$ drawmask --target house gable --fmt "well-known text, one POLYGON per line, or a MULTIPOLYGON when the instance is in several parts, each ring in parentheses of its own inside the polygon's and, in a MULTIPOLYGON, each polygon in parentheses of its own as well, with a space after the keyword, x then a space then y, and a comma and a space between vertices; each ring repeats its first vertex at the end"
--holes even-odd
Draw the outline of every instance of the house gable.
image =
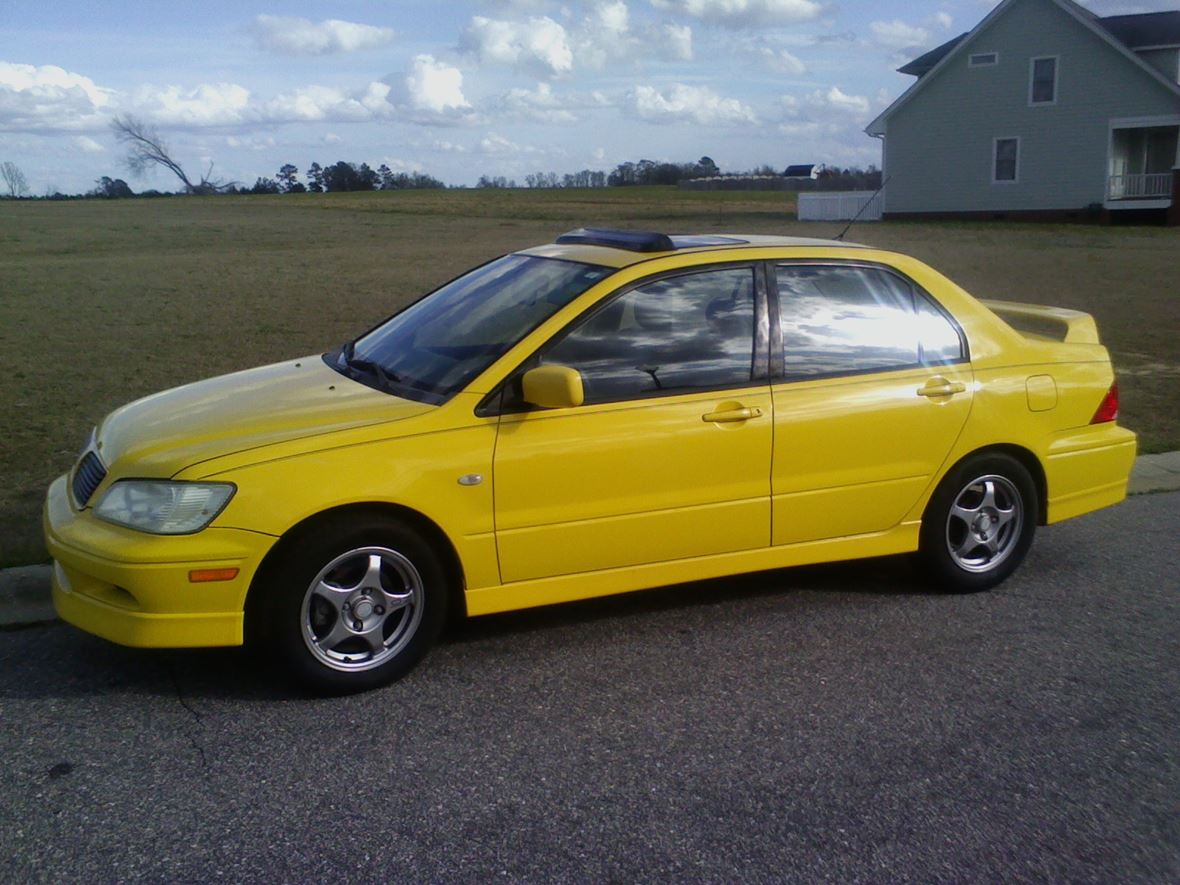
MULTIPOLYGON (((995 51, 981 47, 981 40, 986 40, 994 23, 1004 17, 1013 6, 1019 6, 1030 0, 1003 0, 973 29, 928 52, 898 70, 904 73, 911 73, 919 78, 865 128, 865 133, 875 137, 886 135, 887 121, 895 112, 910 101, 945 69, 957 63, 963 63, 973 53, 995 51), (928 59, 933 63, 922 63, 928 59)), ((1165 67, 1138 55, 1121 42, 1100 23, 1097 17, 1071 0, 1047 0, 1090 30, 1114 52, 1122 56, 1156 82, 1180 98, 1180 85, 1165 67)), ((1111 17, 1115 33, 1135 33, 1122 20, 1136 16, 1111 17)), ((1167 48, 1173 48, 1169 38, 1167 48)), ((1167 36, 1172 36, 1170 28, 1167 36)))
POLYGON ((1180 125, 1180 85, 1171 83, 1102 29, 1095 17, 1066 0, 1005 0, 867 129, 872 134, 885 134, 883 167, 890 182, 885 194, 886 213, 1076 211, 1105 201, 1114 121, 1132 118, 1157 120, 1163 125, 1180 125), (1043 79, 1046 73, 1054 74, 1051 90, 1032 88, 1034 76, 1043 79), (995 63, 971 65, 971 58, 995 53, 995 63), (1012 169, 1014 144, 1016 169, 1012 169))

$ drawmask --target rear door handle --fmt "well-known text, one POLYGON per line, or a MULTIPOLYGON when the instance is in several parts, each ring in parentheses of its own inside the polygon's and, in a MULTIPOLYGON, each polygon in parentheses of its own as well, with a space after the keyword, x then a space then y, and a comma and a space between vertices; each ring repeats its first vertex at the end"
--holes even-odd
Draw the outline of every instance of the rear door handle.
POLYGON ((950 382, 943 379, 933 379, 917 391, 918 396, 931 397, 951 396, 955 394, 964 392, 966 388, 965 384, 958 382, 950 382))
POLYGON ((759 417, 763 414, 761 408, 740 408, 738 409, 730 409, 711 412, 703 415, 702 420, 708 423, 714 423, 735 422, 744 421, 759 417))

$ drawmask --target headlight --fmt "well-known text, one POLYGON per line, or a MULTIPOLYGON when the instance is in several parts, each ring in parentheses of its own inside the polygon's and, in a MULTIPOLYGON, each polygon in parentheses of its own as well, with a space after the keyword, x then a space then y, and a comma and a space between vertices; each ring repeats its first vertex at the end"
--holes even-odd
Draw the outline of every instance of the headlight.
POLYGON ((185 534, 197 532, 206 527, 224 508, 236 490, 234 485, 225 483, 200 483, 142 480, 121 480, 112 484, 94 510, 95 515, 102 519, 134 529, 155 534, 185 534))

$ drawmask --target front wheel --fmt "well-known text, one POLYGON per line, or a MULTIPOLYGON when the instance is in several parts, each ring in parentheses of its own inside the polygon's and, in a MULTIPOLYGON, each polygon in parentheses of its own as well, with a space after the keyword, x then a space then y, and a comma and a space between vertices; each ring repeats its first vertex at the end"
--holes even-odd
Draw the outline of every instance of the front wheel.
POLYGON ((319 528, 313 539, 300 539, 259 588, 262 597, 256 614, 264 643, 298 680, 315 691, 338 694, 371 689, 391 682, 408 672, 424 655, 437 636, 445 620, 445 572, 431 547, 407 527, 388 518, 370 518, 336 522, 319 528))
POLYGON ((955 592, 975 592, 989 589, 1006 579, 1022 561, 1031 545, 1035 531, 1038 508, 1036 487, 1027 469, 1017 459, 999 453, 969 458, 946 476, 932 497, 923 519, 920 536, 919 556, 927 573, 938 588, 955 592))

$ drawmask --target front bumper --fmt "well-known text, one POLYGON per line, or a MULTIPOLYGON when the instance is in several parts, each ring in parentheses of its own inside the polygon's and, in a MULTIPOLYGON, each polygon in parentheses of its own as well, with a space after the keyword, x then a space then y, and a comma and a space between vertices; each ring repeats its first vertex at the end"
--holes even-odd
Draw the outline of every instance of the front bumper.
POLYGON ((244 605, 249 585, 264 555, 277 540, 273 536, 238 529, 212 528, 186 536, 154 536, 111 525, 95 518, 89 510, 74 511, 69 499, 65 475, 51 485, 46 498, 43 522, 47 546, 53 559, 52 594, 57 613, 66 621, 86 631, 120 644, 139 647, 194 647, 242 645, 244 605), (239 568, 233 580, 193 584, 188 577, 192 569, 239 568))

